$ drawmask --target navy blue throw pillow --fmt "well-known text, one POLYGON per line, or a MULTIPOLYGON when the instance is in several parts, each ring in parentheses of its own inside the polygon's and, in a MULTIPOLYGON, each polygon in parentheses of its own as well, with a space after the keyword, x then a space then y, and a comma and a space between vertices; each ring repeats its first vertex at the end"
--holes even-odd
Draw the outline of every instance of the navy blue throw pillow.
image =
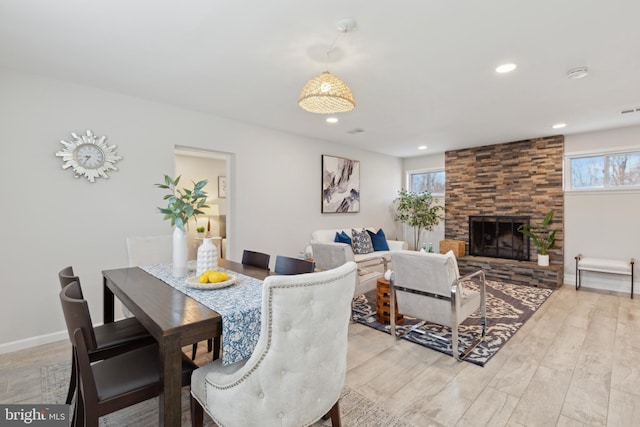
POLYGON ((351 246, 352 245, 352 241, 350 237, 343 231, 339 233, 337 231, 334 240, 334 242, 345 243, 351 246))
POLYGON ((382 229, 379 229, 377 233, 374 233, 368 230, 367 231, 370 236, 373 245, 374 251, 388 251, 389 247, 387 242, 386 237, 382 229))

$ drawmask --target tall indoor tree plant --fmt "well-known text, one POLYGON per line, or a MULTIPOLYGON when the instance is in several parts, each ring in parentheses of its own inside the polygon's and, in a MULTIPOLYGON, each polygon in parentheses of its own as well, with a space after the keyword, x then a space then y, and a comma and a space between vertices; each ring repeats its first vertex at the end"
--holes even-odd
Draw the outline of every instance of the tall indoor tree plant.
POLYGON ((154 184, 159 188, 170 190, 163 198, 167 203, 167 208, 158 207, 159 212, 164 215, 164 220, 170 220, 171 224, 174 228, 173 237, 173 275, 176 277, 186 277, 188 253, 187 238, 185 227, 191 218, 197 218, 197 215, 205 213, 200 209, 209 208, 206 204, 207 194, 203 189, 209 181, 205 180, 193 183, 193 189, 178 188, 181 176, 172 179, 169 175, 164 175, 164 184, 154 184))
POLYGON ((431 231, 444 217, 443 213, 444 207, 435 203, 435 200, 431 193, 427 192, 419 193, 414 193, 403 189, 398 192, 395 220, 413 227, 414 231, 414 249, 418 250, 421 234, 423 230, 431 231))
POLYGON ((539 226, 532 226, 529 224, 522 224, 518 229, 522 234, 530 238, 533 243, 538 249, 538 265, 543 266, 549 266, 549 258, 548 251, 554 247, 555 241, 556 230, 550 230, 549 227, 553 218, 553 210, 550 210, 546 215, 541 225, 539 226))

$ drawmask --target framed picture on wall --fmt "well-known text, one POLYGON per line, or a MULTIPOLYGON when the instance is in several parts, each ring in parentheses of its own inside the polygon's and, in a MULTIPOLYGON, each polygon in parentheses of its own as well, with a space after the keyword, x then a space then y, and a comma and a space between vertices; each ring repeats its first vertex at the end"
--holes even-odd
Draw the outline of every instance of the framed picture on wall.
POLYGON ((322 155, 322 196, 321 213, 355 213, 360 211, 360 161, 327 155, 322 155))
POLYGON ((227 185, 226 176, 218 176, 218 197, 221 198, 226 198, 227 196, 227 185))

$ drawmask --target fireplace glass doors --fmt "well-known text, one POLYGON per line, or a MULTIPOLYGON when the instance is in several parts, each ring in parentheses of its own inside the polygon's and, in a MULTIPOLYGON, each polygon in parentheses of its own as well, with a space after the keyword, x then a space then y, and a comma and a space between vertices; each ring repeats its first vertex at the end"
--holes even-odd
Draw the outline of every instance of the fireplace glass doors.
POLYGON ((521 260, 529 261, 529 256, 530 242, 528 237, 517 231, 518 227, 523 224, 529 224, 531 218, 527 216, 469 216, 469 251, 470 255, 521 260))

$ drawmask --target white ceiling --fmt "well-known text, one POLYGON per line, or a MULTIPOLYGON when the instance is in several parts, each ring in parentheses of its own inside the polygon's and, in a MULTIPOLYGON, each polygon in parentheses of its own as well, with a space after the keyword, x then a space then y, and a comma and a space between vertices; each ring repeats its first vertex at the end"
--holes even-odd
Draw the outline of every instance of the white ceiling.
POLYGON ((640 112, 620 115, 622 109, 640 107, 640 1, 636 0, 326 0, 320 1, 286 0, 256 1, 244 0, 0 0, 0 66, 175 105, 297 134, 346 144, 399 157, 406 157, 562 133, 567 134, 640 124, 640 112), (297 99, 305 81, 327 69, 350 85, 357 103, 354 111, 339 115, 339 124, 326 125, 325 116, 308 113, 297 106, 297 99), (335 24, 344 17, 356 18, 357 31, 340 35, 335 24), (566 78, 567 70, 581 66, 589 67, 589 76, 578 81, 566 78), (496 65, 514 61, 519 67, 507 76, 494 73, 496 65), (556 122, 568 123, 562 131, 550 128, 556 122), (326 52, 335 40, 335 48, 327 60, 326 52), (426 152, 417 150, 418 145, 428 145, 426 152), (365 132, 348 133, 357 128, 365 132))

